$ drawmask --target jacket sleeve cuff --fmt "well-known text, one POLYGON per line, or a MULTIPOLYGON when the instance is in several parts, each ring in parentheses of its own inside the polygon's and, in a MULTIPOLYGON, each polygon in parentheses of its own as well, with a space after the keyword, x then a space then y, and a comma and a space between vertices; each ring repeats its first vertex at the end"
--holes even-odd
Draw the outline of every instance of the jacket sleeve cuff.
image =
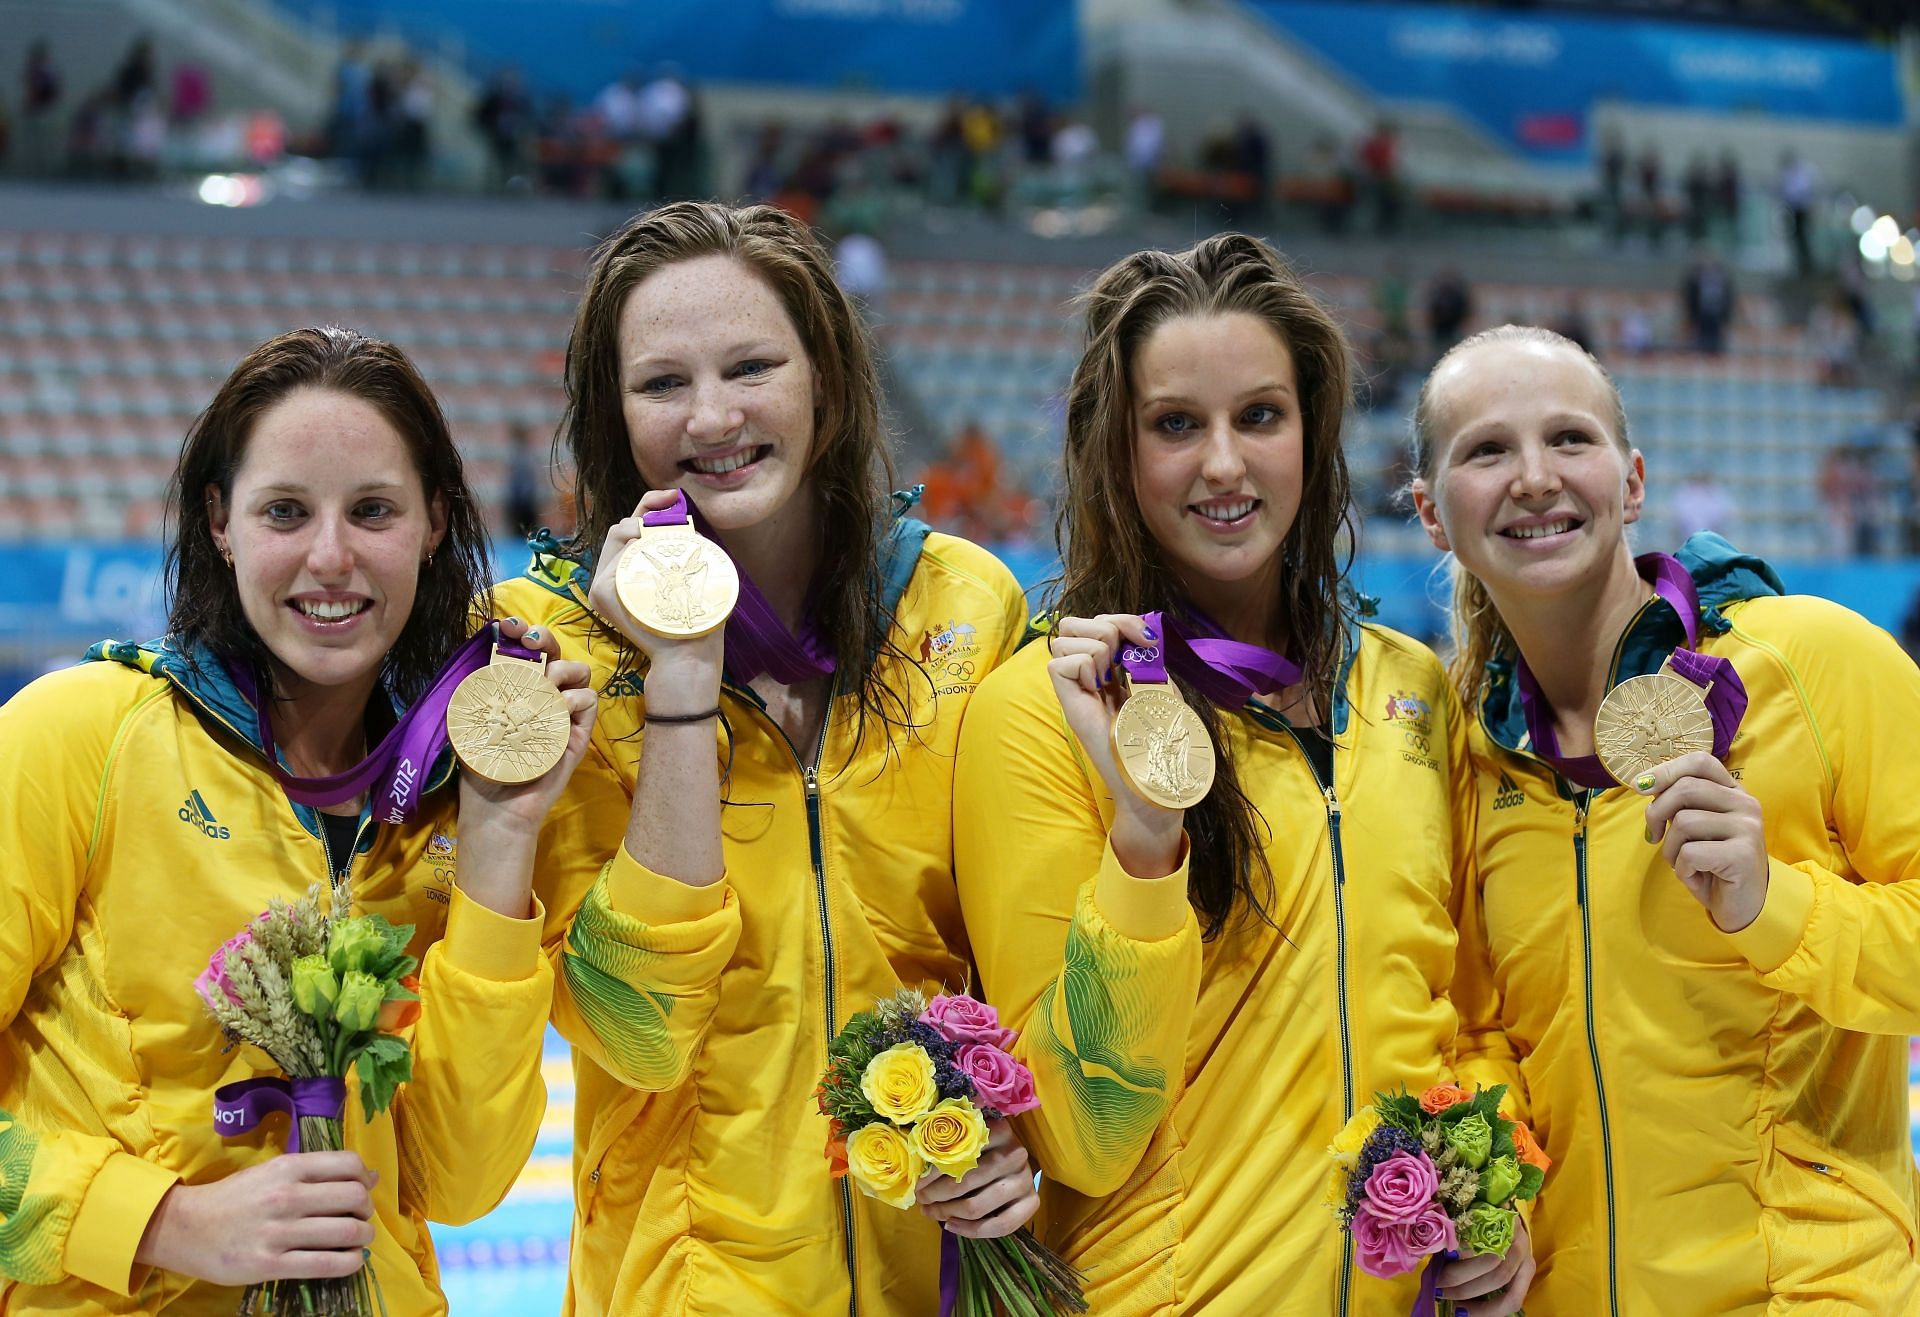
POLYGON ((135 1257, 146 1230, 164 1195, 179 1181, 176 1174, 128 1153, 112 1153, 93 1177, 73 1219, 66 1242, 65 1263, 68 1274, 121 1295, 133 1294, 135 1257))
POLYGON ((697 886, 656 873, 633 858, 623 842, 608 866, 606 877, 608 900, 614 912, 652 924, 691 922, 717 913, 725 903, 727 884, 724 878, 703 886, 697 886))
POLYGON ((1748 927, 1728 935, 1737 950, 1763 975, 1778 970, 1802 943, 1811 918, 1815 889, 1812 877, 1798 868, 1770 859, 1768 891, 1759 914, 1748 927))
POLYGON ((1104 848, 1100 868, 1095 878, 1094 904, 1105 921, 1120 935, 1136 941, 1160 941, 1180 933, 1190 914, 1188 887, 1189 842, 1183 831, 1177 867, 1170 873, 1160 878, 1142 879, 1129 874, 1120 864, 1109 841, 1104 848))
POLYGON ((521 981, 534 976, 540 961, 545 912, 538 898, 534 897, 531 917, 515 920, 473 900, 457 887, 452 894, 445 935, 439 945, 445 962, 455 969, 478 978, 504 982, 521 981))

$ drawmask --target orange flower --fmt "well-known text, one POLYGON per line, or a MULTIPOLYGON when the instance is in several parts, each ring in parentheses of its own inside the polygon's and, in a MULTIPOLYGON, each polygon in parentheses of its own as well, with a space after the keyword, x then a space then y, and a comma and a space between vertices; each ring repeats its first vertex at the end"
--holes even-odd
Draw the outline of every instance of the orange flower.
POLYGON ((1428 1114, 1438 1114, 1459 1103, 1470 1101, 1473 1096, 1455 1084, 1441 1083, 1431 1087, 1422 1094, 1419 1101, 1422 1110, 1428 1114))
POLYGON ((1543 1173, 1551 1168, 1551 1160, 1536 1141, 1529 1128, 1524 1122, 1516 1122, 1512 1135, 1519 1160, 1538 1167, 1543 1173))
POLYGON ((830 1165, 830 1176, 834 1179, 844 1178, 848 1173, 847 1147, 845 1131, 837 1120, 830 1120, 826 1152, 830 1165))
POLYGON ((421 1006, 417 996, 420 984, 417 975, 409 975, 400 980, 400 986, 415 994, 415 999, 392 1000, 382 1003, 376 1027, 382 1032, 394 1033, 416 1022, 420 1016, 421 1006))

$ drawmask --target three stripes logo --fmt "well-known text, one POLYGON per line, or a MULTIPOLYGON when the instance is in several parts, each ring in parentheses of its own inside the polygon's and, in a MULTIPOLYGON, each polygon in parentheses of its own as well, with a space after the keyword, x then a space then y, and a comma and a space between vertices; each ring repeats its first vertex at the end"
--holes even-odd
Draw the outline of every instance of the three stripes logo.
POLYGON ((194 826, 209 839, 222 840, 231 838, 230 829, 220 824, 200 793, 196 789, 191 791, 178 812, 178 816, 181 820, 194 826))
POLYGON ((1493 806, 1496 811, 1518 806, 1525 802, 1524 794, 1507 773, 1503 770, 1500 775, 1493 806))

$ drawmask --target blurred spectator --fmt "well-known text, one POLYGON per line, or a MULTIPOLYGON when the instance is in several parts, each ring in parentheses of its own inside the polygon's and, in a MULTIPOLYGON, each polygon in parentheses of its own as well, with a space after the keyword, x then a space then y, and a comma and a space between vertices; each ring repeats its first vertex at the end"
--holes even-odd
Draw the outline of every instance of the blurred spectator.
POLYGON ((1551 327, 1553 331, 1575 343, 1587 352, 1597 354, 1597 345, 1591 323, 1585 311, 1583 301, 1578 293, 1569 295, 1566 305, 1551 327))
POLYGON ((1705 251, 1698 255, 1684 277, 1681 292, 1682 307, 1694 350, 1709 355, 1721 355, 1725 349, 1727 329, 1735 313, 1736 293, 1731 276, 1716 253, 1705 251))
POLYGON ((1124 149, 1129 180, 1135 204, 1144 209, 1151 209, 1155 200, 1155 180, 1165 151, 1165 128, 1162 118, 1151 109, 1140 107, 1134 110, 1127 126, 1124 149))
POLYGON ((1875 515, 1876 485, 1869 452, 1850 444, 1840 444, 1830 448, 1821 463, 1818 479, 1821 496, 1827 512, 1828 553, 1839 558, 1870 556, 1878 551, 1879 529, 1875 515))
POLYGON ((425 70, 416 62, 409 61, 399 67, 395 77, 397 95, 394 101, 393 155, 398 184, 410 190, 419 190, 428 183, 431 154, 431 124, 434 106, 433 86, 425 70))
POLYGON ((1057 156, 1056 141, 1056 118, 1037 91, 1029 90, 1021 95, 1017 113, 1019 137, 1025 162, 1030 165, 1043 165, 1057 156))
POLYGON ((169 122, 176 128, 187 128, 197 123, 211 109, 212 93, 211 80, 205 68, 192 60, 183 60, 173 69, 168 114, 169 122))
POLYGON ((968 420, 938 460, 929 465, 924 475, 925 491, 921 508, 931 524, 986 544, 1025 539, 1036 511, 1035 501, 1005 475, 997 445, 977 421, 968 420))
POLYGON ((1448 267, 1436 275, 1428 286, 1425 307, 1431 353, 1436 356, 1444 353, 1462 338, 1473 313, 1472 295, 1464 276, 1456 269, 1448 267))
POLYGON ((1629 306, 1621 315, 1617 341, 1622 352, 1629 356, 1644 356, 1653 351, 1655 344, 1652 323, 1645 310, 1637 306, 1629 306))
POLYGON ((1643 150, 1638 161, 1637 172, 1640 196, 1639 201, 1649 245, 1657 250, 1664 242, 1666 215, 1663 182, 1663 165, 1658 149, 1650 142, 1643 150))
POLYGON ((653 145, 652 180, 654 195, 666 201, 694 196, 698 190, 699 106, 691 88, 682 78, 676 66, 664 66, 640 93, 638 116, 641 135, 653 145))
POLYGON ((1715 186, 1713 174, 1704 154, 1696 153, 1690 157, 1682 182, 1686 211, 1684 219, 1685 231, 1689 244, 1697 247, 1706 241, 1715 207, 1715 186))
POLYGON ((1731 250, 1738 246, 1743 199, 1741 172, 1737 158, 1731 149, 1725 149, 1721 154, 1714 180, 1714 192, 1716 219, 1716 239, 1724 249, 1731 250))
POLYGON ((1256 220, 1268 214, 1271 199, 1273 166, 1271 144, 1267 133, 1252 115, 1242 111, 1236 120, 1233 136, 1234 151, 1239 171, 1248 176, 1253 191, 1247 213, 1256 220))
POLYGON ((61 151, 58 111, 62 95, 62 78, 53 63, 48 42, 38 38, 29 47, 22 76, 22 96, 19 126, 19 159, 21 170, 31 176, 48 176, 58 171, 61 151))
POLYGON ((1818 172, 1811 161, 1790 150, 1783 155, 1778 183, 1778 194, 1787 226, 1797 274, 1804 278, 1811 274, 1814 267, 1810 228, 1814 210, 1819 201, 1820 183, 1818 172))
POLYGON ((345 45, 334 81, 334 104, 328 120, 329 149, 335 157, 352 161, 363 184, 372 183, 379 150, 374 100, 375 71, 358 41, 345 45))
POLYGON ((1626 175, 1628 166, 1627 150, 1618 130, 1609 130, 1603 142, 1599 160, 1602 218, 1613 241, 1616 245, 1623 240, 1627 225, 1626 175))
POLYGON ((869 308, 882 300, 888 285, 888 263, 883 246, 869 233, 857 230, 847 234, 835 245, 834 258, 838 282, 857 303, 869 308))
POLYGON ((507 464, 505 500, 506 528, 513 535, 523 539, 533 534, 538 527, 541 500, 540 475, 545 465, 540 461, 532 428, 525 424, 516 424, 511 431, 507 464))
POLYGON ((1684 479, 1672 496, 1672 544, 1679 544, 1688 536, 1698 531, 1714 531, 1732 538, 1735 507, 1730 492, 1707 470, 1696 470, 1684 479))
POLYGON ((1355 183, 1352 171, 1343 159, 1333 139, 1323 134, 1315 140, 1311 155, 1308 182, 1323 231, 1336 235, 1346 232, 1355 199, 1355 183))
POLYGON ((1364 186, 1374 211, 1376 230, 1382 233, 1390 233, 1398 230, 1400 201, 1399 149, 1396 129, 1390 120, 1380 120, 1359 147, 1358 157, 1364 186))
POLYGON ((518 68, 508 67, 497 72, 486 86, 473 112, 473 122, 487 144, 489 163, 489 184, 495 190, 507 190, 524 173, 526 142, 534 127, 533 104, 525 89, 524 79, 518 68))
POLYGON ((1820 300, 1809 318, 1807 335, 1819 358, 1819 382, 1826 387, 1851 387, 1858 382, 1862 337, 1859 322, 1849 308, 1845 293, 1836 289, 1820 300))

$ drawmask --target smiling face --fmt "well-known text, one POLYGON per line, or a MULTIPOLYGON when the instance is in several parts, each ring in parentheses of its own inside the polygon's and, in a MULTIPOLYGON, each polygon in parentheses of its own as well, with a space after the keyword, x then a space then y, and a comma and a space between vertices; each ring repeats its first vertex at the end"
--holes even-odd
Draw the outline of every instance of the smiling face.
POLYGON ((243 614, 279 666, 280 683, 291 693, 302 683, 328 688, 373 684, 412 611, 423 560, 446 533, 445 508, 430 500, 404 440, 379 409, 358 397, 331 389, 307 388, 293 392, 261 414, 249 435, 228 496, 209 486, 208 508, 215 544, 231 558, 243 614))
POLYGON ((1416 508, 1433 544, 1455 557, 1495 595, 1555 595, 1605 580, 1627 548, 1624 527, 1638 519, 1645 495, 1643 459, 1620 442, 1613 389, 1584 354, 1569 346, 1525 340, 1492 341, 1456 353, 1441 364, 1428 388, 1432 473, 1415 484, 1416 508))
POLYGON ((1299 510, 1304 473, 1304 428, 1293 356, 1284 340, 1262 318, 1236 312, 1166 320, 1136 350, 1129 377, 1134 406, 1135 494, 1145 523, 1198 606, 1217 616, 1244 612, 1248 593, 1276 599, 1279 553, 1299 510))
POLYGON ((619 347, 623 414, 636 467, 648 488, 683 488, 713 526, 722 531, 758 527, 776 518, 812 513, 806 501, 793 497, 804 485, 812 456, 819 387, 808 353, 778 296, 751 268, 730 256, 710 255, 676 262, 653 273, 634 288, 619 317, 619 347))

